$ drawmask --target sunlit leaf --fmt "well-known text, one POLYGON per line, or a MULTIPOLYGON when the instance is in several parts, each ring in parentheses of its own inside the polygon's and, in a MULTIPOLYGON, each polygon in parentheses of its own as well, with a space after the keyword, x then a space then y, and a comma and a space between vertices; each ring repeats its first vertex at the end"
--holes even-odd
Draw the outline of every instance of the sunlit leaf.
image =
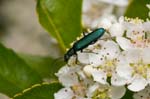
POLYGON ((39 18, 39 20, 41 24, 52 36, 56 38, 62 49, 65 51, 66 47, 69 47, 70 43, 74 41, 76 38, 81 32, 81 12, 82 0, 48 0, 38 0, 37 3, 37 11, 39 18))
POLYGON ((147 6, 145 5, 150 3, 150 0, 131 0, 131 2, 128 7, 126 11, 125 16, 133 18, 137 18, 136 17, 146 20, 144 19, 148 18, 148 13, 149 9, 146 7, 147 6))

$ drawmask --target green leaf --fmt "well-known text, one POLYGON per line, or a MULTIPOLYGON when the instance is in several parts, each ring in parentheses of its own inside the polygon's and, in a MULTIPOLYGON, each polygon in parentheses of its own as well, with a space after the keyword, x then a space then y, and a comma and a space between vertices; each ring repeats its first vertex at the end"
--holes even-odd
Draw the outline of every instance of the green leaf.
POLYGON ((6 48, 2 45, 0 43, 0 92, 5 94, 9 96, 12 96, 17 93, 26 88, 27 88, 32 85, 36 83, 40 83, 42 81, 40 77, 37 72, 31 69, 21 58, 16 55, 13 51, 6 48))
POLYGON ((58 40, 58 42, 63 50, 64 52, 67 46, 68 48, 70 44, 70 43, 74 41, 76 38, 76 37, 80 35, 81 31, 81 16, 82 0, 48 0, 38 0, 37 3, 37 9, 39 20, 42 26, 54 37, 58 40))
POLYGON ((146 4, 150 3, 150 0, 131 0, 131 1, 125 13, 125 16, 132 18, 136 18, 136 17, 146 20, 144 19, 148 18, 148 11, 149 11, 147 7, 146 8, 146 4))
POLYGON ((24 92, 18 94, 12 99, 54 99, 54 93, 56 92, 61 88, 63 87, 58 83, 52 83, 50 84, 40 84, 42 85, 39 84, 35 85, 30 88, 29 88, 24 92))
POLYGON ((133 99, 133 92, 127 89, 125 95, 124 94, 123 98, 120 99, 133 99))
POLYGON ((29 66, 38 72, 41 76, 41 77, 46 78, 55 79, 55 77, 54 73, 56 73, 64 64, 64 62, 62 60, 58 59, 59 60, 50 57, 36 56, 27 55, 23 54, 25 55, 20 54, 20 57, 24 59, 29 66))

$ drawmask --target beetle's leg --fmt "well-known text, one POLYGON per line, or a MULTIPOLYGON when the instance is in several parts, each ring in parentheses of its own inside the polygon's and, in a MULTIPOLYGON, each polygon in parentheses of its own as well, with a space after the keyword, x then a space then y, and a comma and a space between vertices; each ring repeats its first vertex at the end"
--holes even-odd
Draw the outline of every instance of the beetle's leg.
POLYGON ((82 54, 83 53, 93 53, 97 54, 97 53, 90 51, 86 51, 80 50, 82 54))
POLYGON ((87 53, 98 54, 98 53, 90 51, 83 51, 83 53, 87 53))
POLYGON ((83 32, 83 36, 86 36, 85 32, 83 32))
POLYGON ((78 56, 76 52, 75 54, 76 55, 76 59, 75 63, 77 64, 78 60, 78 56))

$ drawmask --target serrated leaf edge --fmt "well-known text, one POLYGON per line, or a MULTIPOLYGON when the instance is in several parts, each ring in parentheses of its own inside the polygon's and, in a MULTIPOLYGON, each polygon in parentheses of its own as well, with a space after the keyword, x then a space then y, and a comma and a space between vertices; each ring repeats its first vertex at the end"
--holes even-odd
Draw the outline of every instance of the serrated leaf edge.
POLYGON ((11 98, 9 99, 14 99, 19 96, 21 96, 25 93, 33 89, 34 88, 45 85, 49 85, 55 83, 60 83, 58 81, 54 81, 52 82, 44 82, 40 84, 35 84, 30 87, 25 89, 21 92, 16 94, 11 98))

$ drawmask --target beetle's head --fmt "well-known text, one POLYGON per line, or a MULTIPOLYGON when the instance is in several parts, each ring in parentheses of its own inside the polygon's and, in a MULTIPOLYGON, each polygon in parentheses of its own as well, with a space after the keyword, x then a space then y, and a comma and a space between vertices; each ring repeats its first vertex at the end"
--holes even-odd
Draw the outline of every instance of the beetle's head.
POLYGON ((67 62, 68 62, 68 61, 70 57, 68 54, 65 54, 64 57, 64 61, 67 62))

